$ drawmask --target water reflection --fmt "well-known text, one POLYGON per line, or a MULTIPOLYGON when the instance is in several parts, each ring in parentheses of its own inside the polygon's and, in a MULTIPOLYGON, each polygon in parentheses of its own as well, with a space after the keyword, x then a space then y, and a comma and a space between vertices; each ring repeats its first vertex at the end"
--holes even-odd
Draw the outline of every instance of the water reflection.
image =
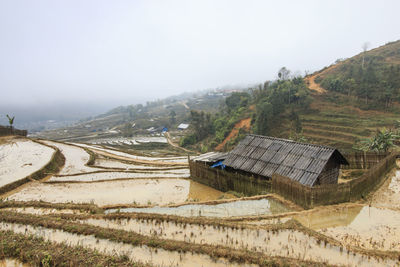
POLYGON ((229 217, 242 216, 267 215, 281 213, 290 211, 290 209, 281 203, 269 198, 257 200, 242 200, 214 205, 197 204, 192 204, 175 207, 163 207, 141 208, 137 208, 111 209, 106 211, 106 213, 125 212, 150 213, 191 217, 195 216, 214 217, 229 217))

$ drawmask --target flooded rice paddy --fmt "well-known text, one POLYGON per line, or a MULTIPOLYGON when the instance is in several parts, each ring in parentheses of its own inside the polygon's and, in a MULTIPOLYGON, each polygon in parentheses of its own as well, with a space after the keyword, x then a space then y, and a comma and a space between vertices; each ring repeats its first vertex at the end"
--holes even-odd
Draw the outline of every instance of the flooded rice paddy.
POLYGON ((162 222, 154 220, 134 219, 103 220, 97 219, 89 219, 81 222, 88 224, 108 228, 132 231, 149 236, 157 236, 158 238, 178 240, 198 244, 219 245, 236 249, 244 249, 263 253, 272 256, 290 257, 291 258, 321 262, 328 262, 332 264, 351 266, 376 266, 397 265, 396 261, 387 260, 383 261, 375 258, 356 253, 350 252, 343 248, 320 242, 315 238, 297 230, 279 230, 275 231, 262 229, 235 228, 220 226, 204 225, 184 223, 178 223, 170 221, 164 221, 162 222))
POLYGON ((83 182, 104 181, 116 179, 130 179, 153 178, 189 178, 190 174, 189 169, 179 169, 175 170, 156 171, 142 172, 109 172, 111 171, 103 172, 89 173, 70 176, 55 176, 51 177, 48 181, 53 182, 69 182, 74 181, 83 182))
POLYGON ((118 169, 132 170, 139 169, 147 169, 145 170, 157 169, 161 170, 162 169, 167 170, 175 167, 167 167, 153 166, 149 164, 143 165, 145 164, 132 164, 111 159, 101 158, 97 158, 94 165, 97 167, 109 168, 118 169))
POLYGON ((25 139, 15 139, 0 145, 0 187, 4 186, 8 184, 22 179, 37 171, 46 165, 50 161, 55 150, 47 146, 25 139))
POLYGON ((389 185, 389 189, 395 194, 400 194, 400 170, 397 170, 391 180, 389 185))
POLYGON ((320 233, 333 238, 345 245, 355 246, 361 248, 374 250, 376 249, 386 251, 400 251, 400 216, 400 212, 395 210, 358 205, 342 205, 344 206, 329 207, 312 211, 301 212, 295 215, 291 215, 281 218, 277 218, 247 221, 242 222, 252 225, 259 225, 283 223, 291 219, 295 219, 308 228, 315 230, 320 233))
POLYGON ((92 203, 101 206, 127 204, 150 205, 164 205, 174 203, 181 203, 186 201, 189 195, 190 181, 185 179, 136 179, 134 180, 126 180, 110 181, 94 183, 58 183, 54 184, 44 183, 34 183, 9 197, 10 200, 23 201, 42 201, 54 203, 66 203, 70 202, 77 203, 92 203))
POLYGON ((77 143, 72 143, 75 145, 88 148, 97 153, 104 156, 117 156, 117 158, 125 160, 134 160, 152 162, 158 161, 161 162, 179 163, 186 164, 188 163, 187 158, 188 157, 151 157, 135 155, 124 152, 118 150, 105 148, 97 146, 90 145, 77 143))
POLYGON ((317 230, 325 235, 329 236, 346 244, 368 249, 372 249, 400 251, 400 212, 386 209, 365 206, 363 207, 358 207, 345 209, 325 215, 318 213, 314 214, 312 218, 305 218, 301 219, 297 217, 305 225, 317 230))
POLYGON ((35 182, 25 187, 20 191, 8 197, 9 200, 24 201, 42 201, 54 203, 92 203, 101 206, 136 205, 148 206, 149 205, 158 205, 177 204, 192 200, 205 201, 215 199, 225 195, 221 192, 187 179, 165 178, 167 179, 144 179, 122 180, 88 183, 41 183, 35 182))
POLYGON ((65 164, 59 173, 59 175, 65 175, 97 171, 102 170, 96 168, 90 167, 86 165, 90 158, 90 155, 83 149, 79 147, 56 142, 48 141, 41 141, 44 143, 57 147, 65 157, 65 164))
POLYGON ((106 138, 98 139, 91 141, 89 141, 89 143, 97 145, 103 144, 106 145, 139 145, 145 143, 167 143, 167 139, 165 137, 161 136, 149 137, 150 136, 146 136, 142 137, 122 137, 106 138))
POLYGON ((204 204, 190 204, 177 207, 163 207, 141 208, 135 208, 113 209, 107 210, 106 213, 121 212, 151 213, 155 214, 174 215, 188 217, 198 216, 209 217, 235 217, 261 215, 268 215, 290 211, 291 210, 278 201, 270 198, 266 199, 252 200, 240 200, 231 202, 212 205, 204 204))
POLYGON ((370 202, 372 206, 379 207, 387 208, 395 210, 400 211, 400 169, 399 171, 400 164, 400 160, 397 160, 397 169, 396 169, 389 173, 389 177, 385 183, 374 193, 370 202))
MULTIPOLYGON (((188 217, 226 218, 252 216, 246 220, 236 218, 239 227, 216 226, 209 224, 184 223, 149 219, 119 219, 115 220, 94 218, 79 221, 90 225, 135 232, 146 236, 198 244, 227 247, 233 249, 244 249, 269 255, 348 266, 399 266, 399 260, 380 259, 347 250, 346 246, 356 247, 373 251, 400 251, 400 171, 393 171, 393 175, 374 195, 371 201, 372 207, 359 204, 333 206, 314 210, 291 213, 291 209, 274 198, 226 200, 214 201, 223 198, 235 198, 233 196, 187 179, 190 175, 186 157, 150 157, 136 155, 95 145, 78 144, 82 147, 50 141, 44 141, 48 144, 58 147, 66 158, 65 166, 59 174, 50 178, 49 183, 33 182, 13 192, 7 199, 21 201, 42 201, 54 203, 91 203, 107 208, 106 213, 122 212, 147 213, 188 217), (304 226, 339 241, 343 247, 322 242, 305 231, 288 229, 268 230, 269 224, 281 224, 291 219, 296 219, 304 226), (82 146, 96 153, 95 167, 86 166, 91 156, 82 146), (267 216, 266 219, 256 220, 257 216, 267 216), (212 204, 197 202, 210 200, 212 204), (126 206, 133 208, 112 208, 126 206), (283 218, 276 218, 280 213, 283 218)), ((0 229, 11 229, 15 232, 38 235, 55 242, 65 242, 72 245, 82 245, 110 255, 114 254, 127 255, 130 259, 165 266, 245 266, 240 264, 230 263, 224 259, 214 260, 205 255, 169 251, 143 246, 139 247, 100 239, 90 236, 77 235, 57 230, 14 224, 0 223, 0 229)), ((77 210, 27 207, 25 208, 4 208, 0 210, 39 215, 58 214, 88 214, 77 210)), ((0 174, 4 168, 0 164, 0 174)), ((128 140, 120 140, 124 142, 132 142, 128 140)))
POLYGON ((118 242, 111 241, 104 239, 99 239, 91 235, 77 235, 59 230, 49 229, 41 227, 35 227, 28 225, 13 224, 0 222, 0 230, 11 230, 16 233, 30 234, 44 238, 47 240, 58 243, 65 243, 74 246, 82 246, 87 248, 94 249, 100 252, 110 255, 125 255, 134 261, 147 262, 157 266, 196 266, 200 267, 205 266, 223 267, 232 266, 255 266, 247 264, 230 262, 225 259, 212 259, 210 256, 201 254, 179 252, 175 251, 168 251, 158 248, 157 249, 144 246, 135 246, 118 242))

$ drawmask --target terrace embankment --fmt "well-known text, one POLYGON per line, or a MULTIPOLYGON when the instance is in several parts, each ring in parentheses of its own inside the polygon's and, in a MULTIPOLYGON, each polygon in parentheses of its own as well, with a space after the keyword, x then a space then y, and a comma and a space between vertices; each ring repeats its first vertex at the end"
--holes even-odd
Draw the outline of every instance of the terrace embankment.
POLYGON ((6 231, 0 230, 0 246, 1 252, 0 259, 0 266, 9 267, 49 266, 124 266, 151 267, 151 264, 143 264, 139 262, 134 262, 123 255, 115 255, 115 253, 108 255, 102 254, 97 251, 85 248, 81 246, 71 246, 64 243, 59 243, 46 241, 43 237, 27 235, 27 231, 23 233, 16 233, 12 231, 6 231))

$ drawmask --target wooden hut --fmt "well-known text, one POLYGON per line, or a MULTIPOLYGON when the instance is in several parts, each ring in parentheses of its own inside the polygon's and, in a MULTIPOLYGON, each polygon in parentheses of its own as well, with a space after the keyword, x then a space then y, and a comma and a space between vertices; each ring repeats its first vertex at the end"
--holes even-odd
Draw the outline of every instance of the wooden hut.
POLYGON ((226 166, 242 173, 247 173, 253 176, 259 176, 269 179, 275 173, 289 178, 309 187, 322 184, 336 184, 338 180, 340 165, 348 165, 347 161, 341 153, 337 149, 327 146, 301 143, 290 140, 264 136, 256 135, 247 135, 244 140, 237 145, 235 149, 228 154, 223 162, 226 166))

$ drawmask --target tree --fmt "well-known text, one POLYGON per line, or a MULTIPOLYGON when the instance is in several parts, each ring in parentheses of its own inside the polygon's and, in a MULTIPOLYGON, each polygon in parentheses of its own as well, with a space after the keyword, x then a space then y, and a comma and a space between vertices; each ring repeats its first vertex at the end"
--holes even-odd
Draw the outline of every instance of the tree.
POLYGON ((286 67, 282 67, 278 72, 278 76, 279 80, 283 80, 284 81, 289 79, 290 77, 290 69, 289 71, 286 67))
POLYGON ((362 46, 363 51, 362 60, 362 68, 364 68, 364 64, 365 54, 369 46, 369 42, 365 42, 362 46))
POLYGON ((300 119, 297 113, 292 109, 290 115, 290 119, 292 122, 292 128, 296 131, 294 132, 298 133, 302 132, 302 124, 300 119))
POLYGON ((169 114, 170 118, 169 117, 171 125, 175 124, 176 122, 176 112, 173 110, 171 110, 169 114))
POLYGON ((9 121, 10 126, 11 128, 14 122, 15 116, 14 116, 11 118, 8 114, 6 115, 9 121))
POLYGON ((269 133, 272 123, 273 111, 273 107, 271 103, 267 102, 263 102, 258 105, 257 104, 256 117, 256 133, 262 135, 266 135, 269 133))
POLYGON ((230 112, 238 108, 239 107, 247 106, 249 101, 250 95, 246 92, 235 92, 225 99, 225 102, 228 108, 229 113, 230 112))
POLYGON ((194 110, 191 110, 190 112, 192 128, 193 128, 196 139, 196 141, 200 141, 207 137, 208 135, 213 133, 213 122, 211 119, 211 114, 209 113, 204 113, 203 111, 199 112, 194 110))
POLYGON ((373 137, 362 142, 361 146, 361 150, 367 151, 386 152, 387 152, 392 148, 397 146, 394 144, 395 140, 399 138, 399 136, 392 131, 384 128, 384 129, 380 130, 378 129, 376 133, 373 137))

